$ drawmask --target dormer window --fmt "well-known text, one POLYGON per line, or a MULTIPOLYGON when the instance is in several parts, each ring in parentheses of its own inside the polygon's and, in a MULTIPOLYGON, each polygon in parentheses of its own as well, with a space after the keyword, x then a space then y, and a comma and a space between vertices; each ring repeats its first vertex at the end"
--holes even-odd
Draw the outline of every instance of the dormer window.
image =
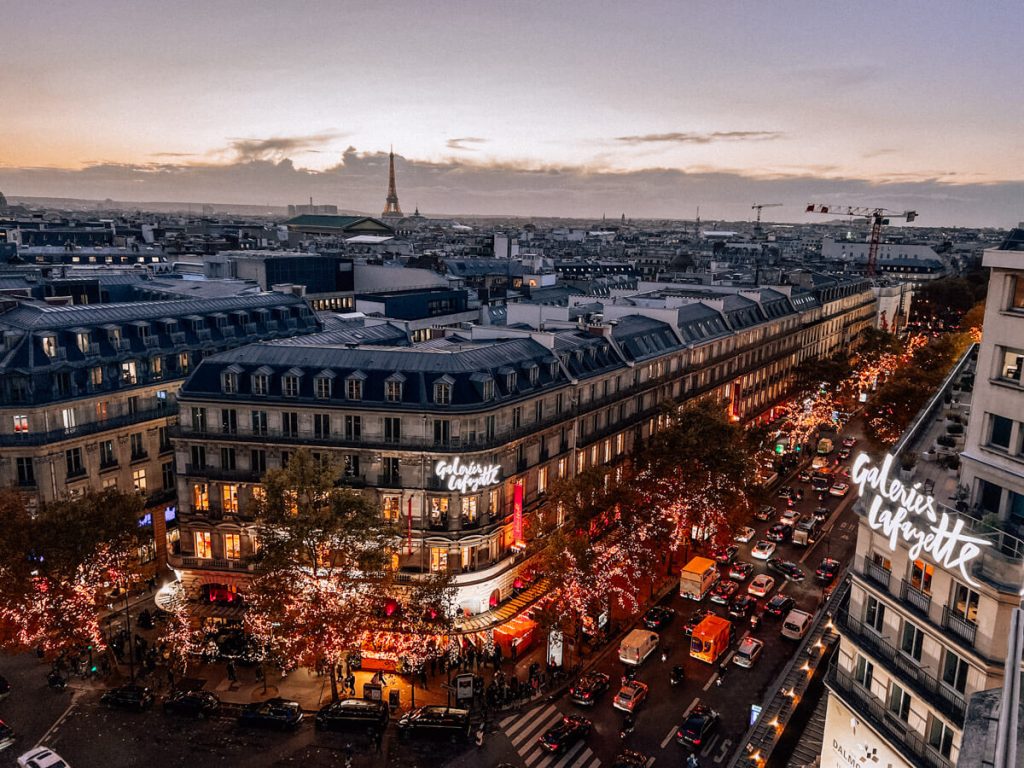
POLYGON ((556 361, 552 361, 549 365, 549 375, 552 380, 554 380, 557 378, 558 370, 558 364, 556 361))
POLYGON ((297 397, 299 393, 299 376, 289 373, 282 376, 282 394, 286 397, 297 397))
POLYGON ((264 396, 268 394, 269 388, 269 382, 267 374, 253 374, 251 381, 252 395, 260 395, 264 396))
POLYGON ((44 354, 51 359, 57 357, 57 341, 56 336, 51 335, 48 335, 41 338, 44 354))
POLYGON ((116 346, 120 342, 121 338, 121 333, 120 328, 112 327, 108 329, 108 338, 111 343, 116 346))
POLYGON ((365 376, 360 371, 346 378, 346 399, 356 401, 363 400, 363 387, 365 376))
POLYGON ((483 400, 488 401, 494 399, 494 381, 491 379, 482 382, 482 394, 483 400))
POLYGON ((89 350, 90 340, 90 335, 89 331, 81 331, 76 334, 76 343, 80 352, 87 354, 89 350))
POLYGON ((321 399, 330 399, 332 395, 334 374, 328 371, 326 371, 315 377, 314 382, 314 389, 316 398, 321 399))
POLYGON ((509 393, 514 392, 517 384, 517 375, 514 371, 510 373, 506 374, 506 388, 509 393))
POLYGON ((385 380, 385 400, 388 402, 401 402, 403 398, 404 377, 400 373, 396 373, 385 380))
POLYGON ((539 369, 536 365, 529 368, 528 373, 529 381, 531 386, 536 386, 538 382, 539 378, 539 369))
POLYGON ((452 401, 452 394, 453 382, 450 377, 446 376, 434 383, 434 403, 438 405, 450 405, 452 401))
POLYGON ((236 394, 238 390, 238 377, 237 373, 227 371, 222 374, 221 382, 222 386, 222 392, 225 394, 236 394))

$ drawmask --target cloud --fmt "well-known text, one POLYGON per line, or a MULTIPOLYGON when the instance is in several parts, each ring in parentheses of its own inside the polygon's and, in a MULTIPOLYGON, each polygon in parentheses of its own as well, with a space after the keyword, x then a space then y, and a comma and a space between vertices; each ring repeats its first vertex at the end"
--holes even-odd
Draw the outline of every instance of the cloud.
MULTIPOLYGON (((562 217, 599 219, 603 215, 658 219, 687 219, 700 204, 702 217, 729 221, 750 220, 752 200, 770 200, 784 205, 771 211, 774 221, 807 221, 817 218, 803 212, 808 201, 920 211, 919 224, 926 226, 1012 226, 1019 220, 1024 181, 977 182, 973 179, 893 178, 867 180, 842 176, 829 166, 761 169, 755 174, 738 170, 657 168, 627 171, 581 166, 535 166, 505 162, 474 163, 459 159, 431 162, 401 157, 397 166, 397 191, 403 207, 435 215, 468 216, 472 215, 562 217)), ((317 201, 336 204, 343 209, 377 215, 382 208, 387 189, 387 152, 362 152, 348 146, 334 166, 319 171, 297 167, 289 159, 221 163, 159 162, 140 164, 97 163, 81 169, 0 167, 0 188, 8 198, 39 197, 102 200, 108 198, 126 203, 173 202, 182 204, 215 203, 258 206, 297 203, 314 196, 317 201)))
POLYGON ((240 162, 269 161, 277 162, 284 159, 290 155, 320 151, 320 147, 346 135, 338 132, 324 132, 305 136, 275 137, 259 139, 249 138, 229 138, 228 150, 234 153, 234 159, 240 162))
POLYGON ((660 143, 687 144, 708 144, 716 142, 755 141, 767 141, 780 139, 785 134, 774 131, 716 131, 703 133, 687 132, 675 132, 624 136, 616 137, 615 141, 631 145, 653 144, 660 143))
POLYGON ((452 138, 447 141, 447 147, 450 149, 468 151, 477 151, 477 147, 466 145, 487 143, 488 139, 477 137, 463 137, 459 138, 452 138))

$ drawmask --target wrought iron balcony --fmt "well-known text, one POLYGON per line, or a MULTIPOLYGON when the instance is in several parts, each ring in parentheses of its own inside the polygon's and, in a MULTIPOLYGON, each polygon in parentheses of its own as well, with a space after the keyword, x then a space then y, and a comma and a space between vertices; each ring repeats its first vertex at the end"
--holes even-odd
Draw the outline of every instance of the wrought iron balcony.
POLYGON ((931 600, 930 595, 914 587, 906 580, 902 580, 901 585, 900 599, 910 607, 922 615, 928 618, 931 600))
POLYGON ((862 574, 887 590, 889 589, 891 577, 891 571, 887 570, 877 563, 866 557, 862 557, 862 574))
POLYGON ((974 622, 969 620, 962 614, 949 608, 948 606, 943 606, 943 619, 942 623, 943 627, 949 630, 959 638, 967 643, 972 647, 975 645, 978 625, 974 622))

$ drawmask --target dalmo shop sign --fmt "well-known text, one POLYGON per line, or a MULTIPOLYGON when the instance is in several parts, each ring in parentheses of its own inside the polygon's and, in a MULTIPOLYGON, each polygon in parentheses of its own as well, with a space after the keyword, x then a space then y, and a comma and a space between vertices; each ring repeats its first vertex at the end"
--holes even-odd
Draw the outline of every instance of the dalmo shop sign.
POLYGON ((958 569, 968 583, 976 585, 970 574, 969 564, 981 554, 983 547, 992 545, 990 541, 964 534, 964 520, 936 510, 935 499, 920 492, 920 483, 907 487, 900 480, 889 476, 895 461, 891 455, 887 455, 880 466, 871 466, 871 457, 862 453, 855 459, 850 477, 868 509, 867 518, 869 526, 888 538, 890 549, 894 552, 900 542, 908 546, 910 559, 915 560, 924 555, 938 566, 947 570, 958 569))
POLYGON ((460 457, 456 457, 451 461, 438 461, 434 467, 435 476, 445 483, 449 491, 456 491, 462 494, 469 492, 474 493, 499 482, 500 464, 485 465, 474 462, 463 463, 460 457))

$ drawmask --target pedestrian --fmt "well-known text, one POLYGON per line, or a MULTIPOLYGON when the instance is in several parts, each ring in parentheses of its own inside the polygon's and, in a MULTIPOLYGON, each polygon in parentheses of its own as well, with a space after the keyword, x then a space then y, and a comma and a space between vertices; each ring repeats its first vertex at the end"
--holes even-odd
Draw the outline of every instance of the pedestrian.
POLYGON ((226 673, 229 680, 231 683, 237 682, 237 679, 235 667, 233 660, 228 660, 226 667, 226 673))
POLYGON ((661 653, 661 660, 663 663, 667 661, 668 656, 667 651, 663 649, 661 653))
POLYGON ((427 680, 428 680, 425 668, 421 666, 419 669, 419 675, 422 689, 427 691, 427 680))
POLYGON ((479 728, 476 733, 475 741, 478 750, 482 749, 484 741, 484 728, 482 724, 479 728))

